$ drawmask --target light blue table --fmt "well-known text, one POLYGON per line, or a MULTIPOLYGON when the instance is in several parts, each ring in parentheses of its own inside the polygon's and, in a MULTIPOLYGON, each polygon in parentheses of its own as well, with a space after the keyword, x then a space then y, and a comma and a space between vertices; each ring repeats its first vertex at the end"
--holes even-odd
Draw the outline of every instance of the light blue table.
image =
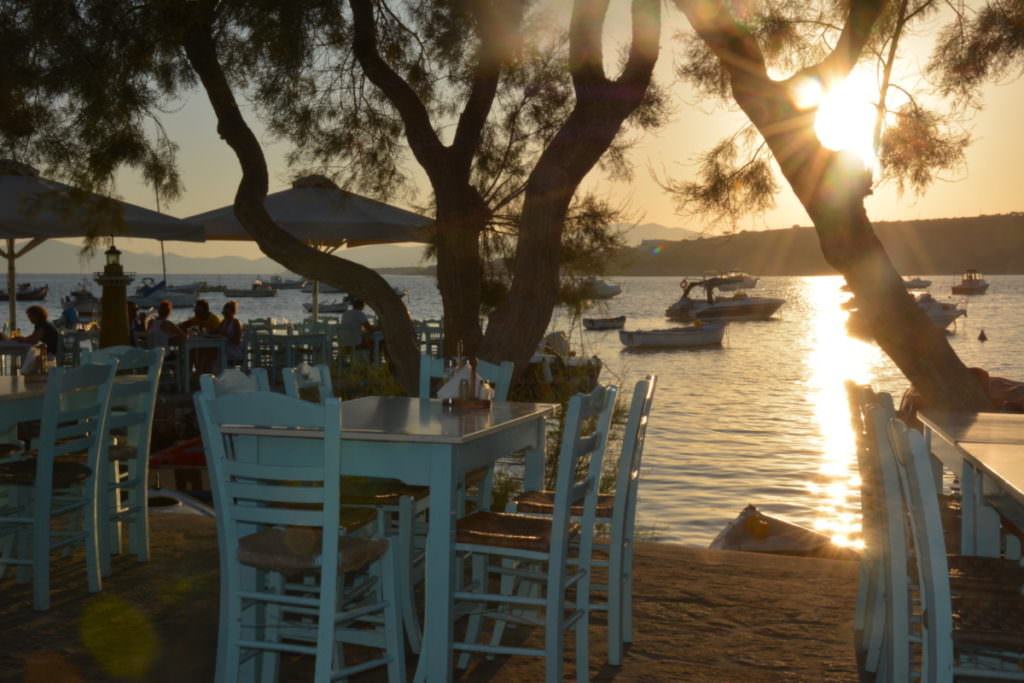
MULTIPOLYGON (((527 487, 539 488, 543 473, 546 418, 554 411, 555 405, 495 401, 490 408, 467 410, 445 408, 439 400, 402 397, 366 397, 342 403, 342 473, 349 475, 398 478, 411 485, 425 485, 431 488, 426 570, 424 640, 415 680, 436 683, 451 680, 453 671, 450 645, 453 637, 452 600, 456 570, 453 544, 457 511, 456 485, 465 473, 494 463, 498 458, 520 449, 527 449, 525 480, 527 487)), ((225 433, 271 435, 273 430, 224 428, 225 433)))

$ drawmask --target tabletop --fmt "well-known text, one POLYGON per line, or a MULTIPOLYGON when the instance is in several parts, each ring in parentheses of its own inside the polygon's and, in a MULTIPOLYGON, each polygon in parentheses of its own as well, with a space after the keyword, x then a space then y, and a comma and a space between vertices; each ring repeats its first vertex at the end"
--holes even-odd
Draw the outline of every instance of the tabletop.
POLYGON ((1013 444, 1024 444, 1024 414, 983 412, 979 413, 959 413, 929 412, 925 411, 920 414, 920 419, 939 435, 952 443, 967 442, 1013 444))
POLYGON ((0 401, 11 400, 16 400, 29 397, 45 395, 46 385, 45 376, 40 376, 41 379, 27 380, 25 376, 19 375, 6 375, 0 377, 0 401))

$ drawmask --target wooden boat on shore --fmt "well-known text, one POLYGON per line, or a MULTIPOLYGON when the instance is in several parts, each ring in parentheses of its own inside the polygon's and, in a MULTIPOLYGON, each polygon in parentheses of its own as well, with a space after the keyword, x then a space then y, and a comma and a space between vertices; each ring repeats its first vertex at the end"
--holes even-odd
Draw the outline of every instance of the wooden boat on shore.
POLYGON ((715 550, 732 550, 798 556, 851 560, 859 559, 859 553, 852 548, 837 545, 826 535, 803 526, 764 514, 753 505, 748 505, 739 515, 722 530, 708 548, 715 550))
MULTIPOLYGON (((17 286, 15 293, 15 299, 18 301, 42 301, 46 299, 48 292, 48 285, 45 284, 37 287, 33 287, 28 283, 22 283, 17 286)), ((9 294, 5 291, 0 292, 0 301, 9 301, 9 294)))
POLYGON ((622 329, 626 320, 626 315, 610 318, 582 318, 583 327, 587 330, 599 330, 622 329))
POLYGON ((674 348, 689 348, 713 346, 721 345, 727 323, 722 321, 701 321, 689 326, 649 330, 634 330, 630 331, 620 330, 619 334, 621 343, 631 349, 674 348))

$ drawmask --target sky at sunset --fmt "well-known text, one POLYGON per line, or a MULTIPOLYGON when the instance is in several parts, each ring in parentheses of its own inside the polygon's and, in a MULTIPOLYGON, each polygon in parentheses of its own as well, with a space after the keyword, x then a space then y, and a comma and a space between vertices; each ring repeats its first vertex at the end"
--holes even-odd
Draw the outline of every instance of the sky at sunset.
MULTIPOLYGON (((970 124, 975 141, 969 150, 967 168, 932 185, 922 198, 908 194, 898 198, 894 187, 881 186, 867 201, 868 215, 874 220, 904 220, 1004 213, 1024 209, 1020 169, 1024 151, 1020 113, 1024 108, 1024 79, 988 86, 985 96, 985 108, 970 124)), ((694 94, 683 84, 672 85, 672 41, 664 40, 657 75, 670 89, 674 110, 667 126, 638 140, 631 157, 635 167, 633 181, 609 183, 592 173, 585 184, 603 193, 617 205, 626 205, 631 221, 702 230, 705 225, 700 219, 677 214, 671 197, 667 197, 654 178, 684 178, 693 176, 696 156, 723 136, 732 133, 746 120, 740 112, 725 111, 706 100, 695 102, 694 94)), ((175 113, 164 116, 165 127, 180 147, 179 164, 186 191, 181 199, 161 209, 173 215, 183 217, 231 203, 241 172, 230 149, 216 134, 214 118, 204 92, 194 91, 180 103, 175 113)), ((775 209, 761 216, 748 218, 739 228, 752 230, 785 228, 795 224, 809 225, 809 220, 787 186, 782 187, 775 209)), ((291 175, 283 159, 288 145, 261 134, 271 171, 271 192, 289 187, 291 175)), ((120 198, 155 209, 153 194, 130 174, 123 174, 119 180, 120 198)), ((906 53, 905 66, 925 63, 927 36, 937 31, 939 20, 918 31, 917 49, 906 53)), ((253 257, 261 255, 253 244, 215 243, 217 253, 253 257)), ((210 255, 208 246, 170 243, 167 250, 191 256, 210 255)), ((665 36, 670 36, 686 22, 677 10, 665 8, 665 36)), ((120 247, 134 251, 158 252, 158 244, 143 240, 117 240, 120 247)), ((610 26, 629 27, 623 13, 611 18, 610 26)), ((422 205, 429 201, 430 192, 422 188, 414 200, 422 205)), ((246 108, 247 120, 260 131, 254 111, 246 108)), ((396 204, 415 209, 408 201, 395 200, 396 204)))

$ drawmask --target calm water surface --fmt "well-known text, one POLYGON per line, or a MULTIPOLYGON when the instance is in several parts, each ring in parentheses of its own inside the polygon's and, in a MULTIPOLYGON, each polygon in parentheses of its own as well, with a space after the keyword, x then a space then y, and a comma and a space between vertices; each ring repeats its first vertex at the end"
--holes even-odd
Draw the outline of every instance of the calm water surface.
MULTIPOLYGON (((888 358, 873 344, 849 338, 845 332, 846 313, 838 306, 848 295, 840 291, 841 277, 763 277, 752 294, 781 297, 788 301, 771 321, 730 323, 721 349, 624 352, 615 331, 583 332, 562 313, 553 320, 552 329, 569 331, 575 347, 604 360, 603 381, 618 383, 628 395, 635 381, 650 371, 660 376, 648 436, 639 506, 639 523, 656 539, 705 546, 749 502, 763 510, 830 533, 839 540, 855 540, 859 527, 858 482, 843 381, 850 379, 899 394, 908 384, 888 358)), ((969 299, 967 319, 961 318, 949 340, 965 363, 987 368, 992 374, 1024 379, 1024 355, 1020 354, 1024 320, 1020 313, 1024 295, 1024 276, 988 276, 989 293, 969 299), (983 328, 989 340, 983 343, 976 338, 983 328)), ((680 295, 676 277, 634 277, 613 279, 624 292, 589 314, 596 317, 627 315, 626 329, 670 327, 662 311, 680 295)), ((271 316, 298 320, 305 316, 300 305, 310 297, 297 291, 283 291, 273 299, 240 299, 240 318, 271 316)), ((440 299, 431 277, 387 276, 392 283, 408 289, 407 303, 414 318, 440 317, 440 299)), ((57 315, 57 301, 81 279, 81 275, 24 275, 18 281, 50 284, 49 309, 57 315)), ((246 287, 253 276, 180 276, 173 283, 202 279, 215 283, 246 287)), ((948 300, 954 276, 931 276, 933 297, 948 300)), ((224 296, 213 292, 206 296, 218 312, 224 296)), ((26 325, 23 303, 19 305, 20 324, 26 325)), ((331 301, 341 295, 325 294, 321 301, 331 301)))

